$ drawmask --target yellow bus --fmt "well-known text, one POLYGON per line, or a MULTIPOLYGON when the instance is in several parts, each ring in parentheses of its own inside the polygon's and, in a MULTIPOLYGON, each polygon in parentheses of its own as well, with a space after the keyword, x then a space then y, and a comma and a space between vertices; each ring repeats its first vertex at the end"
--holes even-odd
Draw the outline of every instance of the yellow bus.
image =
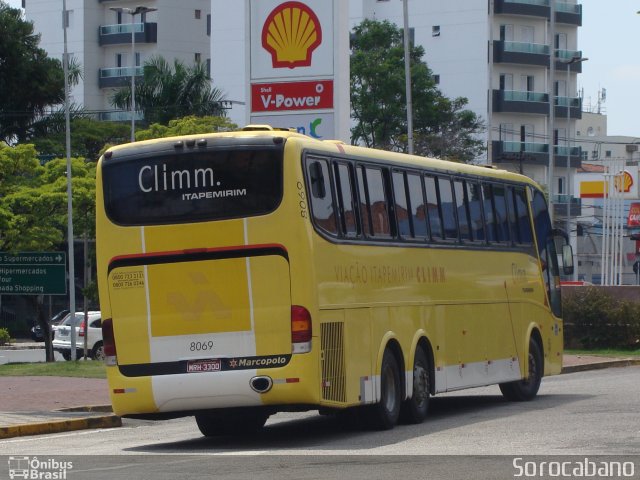
POLYGON ((261 429, 269 415, 281 411, 357 412, 364 424, 383 430, 399 422, 423 422, 433 394, 497 383, 506 398, 529 401, 537 394, 542 376, 560 373, 562 358, 562 326, 556 248, 544 194, 531 179, 507 171, 356 147, 263 126, 250 126, 238 132, 166 138, 113 147, 99 161, 97 180, 97 248, 99 289, 108 380, 115 414, 159 419, 192 415, 205 436, 261 429))

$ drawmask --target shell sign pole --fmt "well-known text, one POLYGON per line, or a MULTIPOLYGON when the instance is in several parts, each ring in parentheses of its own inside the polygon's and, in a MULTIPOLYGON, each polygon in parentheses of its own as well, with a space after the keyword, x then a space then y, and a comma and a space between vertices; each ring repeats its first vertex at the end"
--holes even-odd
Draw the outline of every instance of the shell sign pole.
POLYGON ((248 0, 249 63, 250 79, 247 97, 250 101, 248 123, 267 123, 277 127, 295 128, 300 132, 319 138, 349 140, 349 73, 348 2, 337 0, 312 0, 292 1, 272 0, 248 0))

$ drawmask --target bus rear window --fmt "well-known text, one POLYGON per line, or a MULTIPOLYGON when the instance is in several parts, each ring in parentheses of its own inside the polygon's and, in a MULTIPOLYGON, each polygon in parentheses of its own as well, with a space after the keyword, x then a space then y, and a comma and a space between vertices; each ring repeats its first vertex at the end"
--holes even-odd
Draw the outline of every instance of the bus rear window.
POLYGON ((227 149, 222 150, 163 155, 133 159, 107 161, 103 162, 103 184, 106 213, 113 222, 122 225, 145 225, 207 221, 261 215, 275 210, 282 199, 282 149, 227 149))

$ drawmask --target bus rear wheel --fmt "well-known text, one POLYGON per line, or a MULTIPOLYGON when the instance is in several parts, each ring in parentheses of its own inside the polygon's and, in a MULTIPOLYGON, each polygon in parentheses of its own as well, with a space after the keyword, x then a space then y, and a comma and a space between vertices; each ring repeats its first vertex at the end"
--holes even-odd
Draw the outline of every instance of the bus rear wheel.
POLYGON ((527 378, 513 382, 503 383, 499 385, 501 391, 504 397, 511 401, 529 401, 536 397, 539 389, 544 369, 542 353, 540 347, 536 341, 531 339, 529 344, 528 365, 529 374, 527 378))
POLYGON ((379 403, 368 407, 365 415, 368 426, 380 430, 388 430, 394 427, 397 423, 399 418, 402 399, 402 389, 399 365, 393 353, 388 349, 386 349, 383 356, 380 379, 381 389, 381 397, 379 403))
POLYGON ((227 435, 239 435, 253 433, 262 428, 265 424, 269 416, 269 414, 260 410, 244 410, 240 411, 222 411, 214 413, 196 414, 195 419, 200 432, 207 437, 211 437, 227 435))
POLYGON ((415 353, 413 369, 413 390, 412 397, 403 403, 401 411, 401 420, 405 423, 418 424, 423 422, 427 415, 429 402, 430 388, 430 365, 427 359, 427 356, 422 348, 418 348, 415 353))

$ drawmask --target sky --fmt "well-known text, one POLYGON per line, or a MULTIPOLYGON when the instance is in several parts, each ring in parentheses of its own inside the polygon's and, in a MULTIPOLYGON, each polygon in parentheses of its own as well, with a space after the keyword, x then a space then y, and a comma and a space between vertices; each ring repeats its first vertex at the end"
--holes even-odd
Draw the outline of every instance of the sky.
MULTIPOLYGON (((640 0, 577 0, 583 7, 583 25, 578 30, 578 47, 589 60, 583 63, 583 71, 578 77, 578 88, 583 89, 585 110, 590 106, 590 111, 596 111, 597 107, 598 92, 604 88, 606 92, 606 100, 601 106, 601 113, 607 113, 608 134, 640 137, 640 123, 637 119, 640 114, 640 55, 637 50, 640 43, 640 15, 635 13, 640 10, 640 0)), ((21 0, 7 0, 10 5, 18 8, 21 4, 21 0)))

